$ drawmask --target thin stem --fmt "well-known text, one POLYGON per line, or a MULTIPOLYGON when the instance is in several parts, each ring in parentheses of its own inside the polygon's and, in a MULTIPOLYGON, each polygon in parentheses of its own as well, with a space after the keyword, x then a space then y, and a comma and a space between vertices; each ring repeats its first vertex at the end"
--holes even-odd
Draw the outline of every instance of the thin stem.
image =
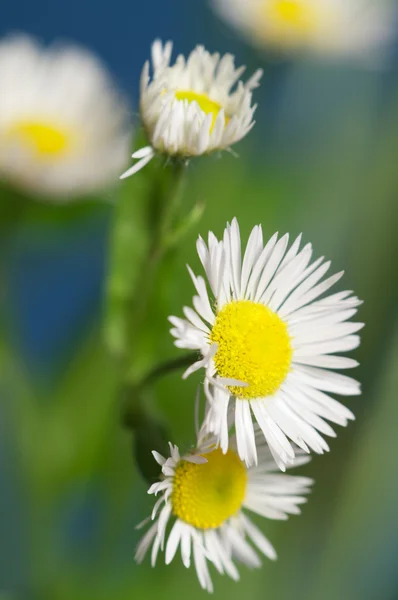
MULTIPOLYGON (((146 214, 142 214, 142 231, 136 230, 137 235, 143 234, 144 245, 141 250, 130 243, 132 230, 125 224, 126 212, 122 210, 117 214, 114 227, 117 252, 110 275, 110 281, 115 281, 115 276, 119 275, 118 284, 115 289, 123 292, 117 305, 120 333, 116 356, 120 363, 120 373, 119 394, 122 406, 122 420, 130 428, 135 430, 151 420, 141 395, 153 380, 181 364, 181 359, 150 369, 151 357, 144 357, 139 354, 145 346, 145 336, 148 328, 154 288, 159 269, 168 250, 173 236, 181 194, 181 188, 185 166, 180 160, 171 160, 162 170, 160 166, 143 182, 146 190, 145 205, 146 214), (131 271, 125 266, 131 263, 131 271)), ((107 316, 112 320, 113 314, 108 312, 107 316)), ((189 364, 182 360, 182 366, 189 364)))
POLYGON ((166 361, 154 367, 143 379, 140 384, 140 388, 147 387, 151 385, 160 378, 171 373, 176 370, 184 368, 190 366, 197 358, 196 353, 191 353, 181 357, 177 358, 166 361))
POLYGON ((134 359, 137 343, 146 324, 148 315, 148 311, 155 281, 158 270, 168 248, 168 241, 178 207, 181 193, 181 186, 185 165, 179 161, 173 161, 164 170, 155 183, 150 203, 149 225, 152 233, 149 252, 143 263, 141 271, 127 316, 127 353, 124 358, 128 361, 126 366, 126 379, 133 382, 137 377, 134 366, 134 359))
POLYGON ((195 361, 197 357, 196 353, 191 353, 178 358, 166 361, 157 365, 147 373, 137 385, 127 383, 121 390, 122 417, 122 423, 128 428, 133 430, 141 426, 143 422, 147 420, 148 416, 144 407, 142 400, 143 392, 160 378, 180 369, 190 366, 195 361))

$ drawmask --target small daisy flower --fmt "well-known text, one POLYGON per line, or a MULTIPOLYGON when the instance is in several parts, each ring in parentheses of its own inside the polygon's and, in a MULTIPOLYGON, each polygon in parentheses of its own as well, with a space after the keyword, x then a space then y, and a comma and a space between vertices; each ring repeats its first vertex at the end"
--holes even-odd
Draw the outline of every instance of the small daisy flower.
POLYGON ((267 47, 277 52, 290 53, 301 51, 329 55, 353 55, 358 58, 371 56, 375 51, 381 50, 393 36, 393 15, 392 4, 387 0, 372 2, 365 0, 213 0, 214 7, 222 16, 246 36, 251 42, 260 47, 267 47))
MULTIPOLYGON (((151 546, 151 564, 155 566, 159 550, 165 549, 165 560, 168 565, 174 558, 179 546, 184 567, 190 568, 191 555, 201 587, 212 593, 213 587, 208 566, 209 561, 220 574, 226 574, 234 580, 240 579, 235 562, 242 563, 252 568, 259 567, 261 563, 257 551, 274 561, 277 557, 274 548, 248 516, 248 511, 270 519, 287 519, 289 514, 300 514, 300 504, 305 502, 312 480, 306 477, 284 475, 279 472, 265 443, 259 439, 260 466, 249 468, 240 460, 233 440, 228 451, 224 454, 216 447, 214 438, 203 438, 198 440, 198 448, 182 457, 177 447, 170 445, 171 455, 168 460, 156 452, 152 453, 162 468, 162 478, 150 487, 148 494, 160 495, 151 514, 152 523, 137 548, 136 559, 140 563, 151 546)), ((292 466, 298 466, 308 461, 308 456, 298 456, 292 466)))
POLYGON ((189 268, 198 295, 193 298, 194 309, 184 307, 185 319, 169 317, 173 327, 171 331, 177 347, 201 351, 201 358, 186 371, 185 377, 203 367, 206 371, 204 386, 210 405, 205 424, 209 432, 215 434, 223 452, 228 450, 228 411, 233 411, 239 456, 250 466, 258 460, 252 419, 259 425, 281 470, 294 459, 294 449, 289 439, 306 452, 313 451, 320 454, 330 449, 321 434, 335 437, 335 433, 325 419, 344 426, 355 416, 328 394, 335 393, 346 396, 361 394, 358 382, 334 371, 358 366, 356 360, 335 354, 355 349, 360 343, 358 332, 364 324, 350 322, 361 302, 349 290, 324 297, 325 292, 341 278, 343 272, 324 278, 331 264, 322 257, 311 263, 312 249, 310 243, 300 250, 301 236, 297 238, 288 251, 288 234, 279 239, 276 233, 264 246, 261 225, 252 230, 242 261, 239 226, 235 218, 232 225, 228 224, 221 242, 210 232, 207 246, 200 236, 196 247, 215 300, 210 299, 204 278, 195 276, 189 268))
POLYGON ((55 46, 46 50, 29 37, 18 36, 9 38, 0 43, 0 177, 35 194, 51 196, 52 201, 66 199, 70 196, 89 193, 116 181, 121 170, 126 163, 130 142, 126 119, 126 107, 113 88, 111 79, 95 56, 85 50, 71 46, 55 46))
POLYGON ((141 149, 134 153, 132 157, 140 160, 121 177, 127 177, 135 173, 147 164, 157 152, 185 159, 229 148, 244 137, 254 125, 253 117, 256 107, 252 105, 252 90, 258 86, 263 71, 259 70, 244 84, 239 79, 246 67, 235 68, 234 57, 229 53, 222 57, 217 53, 211 54, 202 46, 197 46, 191 53, 187 60, 182 55, 178 56, 174 64, 170 66, 172 43, 168 42, 163 46, 158 39, 152 45, 152 60, 153 74, 151 79, 149 73, 149 62, 145 63, 141 77, 140 94, 140 107, 141 119, 151 145, 141 149))

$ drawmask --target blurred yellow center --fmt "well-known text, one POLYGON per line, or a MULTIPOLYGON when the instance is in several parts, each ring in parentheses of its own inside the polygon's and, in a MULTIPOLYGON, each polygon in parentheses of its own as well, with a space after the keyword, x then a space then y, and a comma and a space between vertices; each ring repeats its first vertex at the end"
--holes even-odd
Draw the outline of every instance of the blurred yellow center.
MULTIPOLYGON (((222 107, 220 104, 210 99, 207 94, 203 94, 192 91, 186 90, 180 90, 175 93, 175 98, 182 101, 186 100, 188 103, 195 102, 199 105, 200 109, 207 114, 212 114, 212 121, 210 131, 212 131, 214 127, 216 119, 222 107)), ((227 124, 229 119, 225 114, 225 124, 227 124)))
POLYGON ((246 300, 227 303, 218 314, 210 335, 211 342, 219 344, 214 359, 215 365, 218 375, 225 378, 231 378, 247 383, 248 387, 236 386, 229 386, 230 392, 235 396, 242 399, 251 399, 271 395, 277 391, 289 372, 292 356, 292 349, 286 323, 275 313, 262 304, 246 300))
POLYGON ((314 29, 316 22, 316 17, 314 7, 307 0, 267 0, 264 4, 262 10, 269 26, 274 32, 286 30, 286 28, 297 33, 307 33, 314 29))
POLYGON ((62 129, 44 122, 38 121, 23 120, 12 125, 7 132, 7 137, 17 139, 19 143, 33 151, 36 155, 44 157, 54 157, 58 156, 66 151, 70 142, 70 137, 66 131, 62 129))
POLYGON ((194 464, 183 460, 177 465, 173 482, 173 489, 171 500, 174 514, 183 521, 200 529, 216 528, 239 511, 244 500, 246 490, 247 478, 246 468, 235 452, 230 450, 224 455, 219 448, 210 453, 204 455, 209 462, 202 464, 194 464))

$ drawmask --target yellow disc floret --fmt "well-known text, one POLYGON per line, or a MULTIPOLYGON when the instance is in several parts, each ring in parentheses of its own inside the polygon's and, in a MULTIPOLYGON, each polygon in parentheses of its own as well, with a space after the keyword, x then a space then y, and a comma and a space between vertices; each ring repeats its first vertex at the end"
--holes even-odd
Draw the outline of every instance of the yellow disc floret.
POLYGON ((313 24, 313 11, 311 8, 311 4, 304 0, 274 0, 269 3, 269 10, 273 12, 274 19, 278 22, 297 29, 306 30, 313 24))
POLYGON ((174 514, 183 521, 198 528, 203 529, 217 528, 229 518, 236 514, 241 507, 245 496, 247 480, 247 474, 245 466, 234 451, 230 450, 224 455, 219 448, 205 455, 208 462, 203 464, 196 464, 183 460, 177 465, 173 482, 173 489, 171 500, 174 514))
MULTIPOLYGON (((175 98, 178 100, 185 100, 189 102, 187 103, 195 102, 199 105, 200 109, 204 111, 207 114, 212 114, 212 121, 210 131, 212 131, 214 127, 216 119, 222 107, 219 103, 209 98, 207 94, 203 93, 198 93, 193 91, 185 90, 180 90, 175 93, 175 98)), ((225 115, 225 124, 227 124, 229 119, 225 115)))
POLYGON ((305 42, 318 31, 324 27, 326 15, 318 3, 307 0, 264 0, 259 6, 258 18, 255 23, 255 33, 262 39, 264 38, 278 46, 287 46, 305 42))
POLYGON ((7 132, 6 137, 9 139, 14 139, 34 153, 39 157, 55 157, 62 154, 67 150, 70 141, 67 133, 60 128, 44 122, 32 120, 21 120, 10 127, 7 132))
POLYGON ((246 300, 227 303, 220 311, 217 316, 210 335, 211 342, 219 344, 214 359, 217 374, 222 377, 235 379, 247 383, 248 387, 236 386, 229 386, 230 393, 242 399, 251 399, 271 395, 277 391, 289 372, 292 356, 292 348, 286 323, 275 313, 265 305, 246 300))

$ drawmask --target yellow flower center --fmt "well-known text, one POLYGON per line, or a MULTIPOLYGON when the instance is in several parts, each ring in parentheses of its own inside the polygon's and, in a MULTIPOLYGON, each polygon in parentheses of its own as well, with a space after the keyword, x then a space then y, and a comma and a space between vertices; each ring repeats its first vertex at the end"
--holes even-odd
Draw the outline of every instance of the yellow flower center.
MULTIPOLYGON (((200 109, 207 114, 212 114, 212 121, 210 131, 212 131, 214 127, 216 119, 222 107, 219 103, 210 99, 207 94, 194 92, 189 90, 178 90, 175 94, 175 99, 182 101, 187 100, 188 103, 195 102, 199 105, 200 109)), ((227 124, 229 120, 225 114, 225 124, 227 124)))
POLYGON ((173 483, 173 489, 171 500, 174 514, 183 521, 200 529, 216 528, 238 512, 242 505, 245 496, 247 480, 247 474, 245 466, 234 451, 230 450, 224 455, 219 448, 204 456, 209 462, 202 464, 195 464, 183 460, 177 465, 173 483))
POLYGON ((286 323, 275 313, 262 304, 246 300, 227 303, 218 314, 210 335, 211 342, 218 343, 218 348, 214 360, 218 375, 222 377, 235 379, 247 383, 248 387, 236 386, 230 386, 229 389, 232 394, 241 399, 249 399, 271 395, 277 391, 289 372, 292 356, 292 349, 286 323))
POLYGON ((271 4, 271 8, 273 11, 276 19, 286 24, 299 29, 307 29, 312 22, 313 12, 307 2, 300 0, 274 0, 271 4))
POLYGON ((290 44, 305 40, 320 28, 324 19, 320 19, 321 15, 321 9, 316 3, 305 0, 266 0, 260 6, 258 18, 255 24, 255 30, 260 37, 265 37, 277 44, 290 44))
POLYGON ((9 139, 14 139, 34 153, 39 157, 45 158, 56 157, 65 153, 70 145, 70 135, 63 129, 48 123, 32 120, 22 120, 15 123, 7 130, 6 137, 9 139))

